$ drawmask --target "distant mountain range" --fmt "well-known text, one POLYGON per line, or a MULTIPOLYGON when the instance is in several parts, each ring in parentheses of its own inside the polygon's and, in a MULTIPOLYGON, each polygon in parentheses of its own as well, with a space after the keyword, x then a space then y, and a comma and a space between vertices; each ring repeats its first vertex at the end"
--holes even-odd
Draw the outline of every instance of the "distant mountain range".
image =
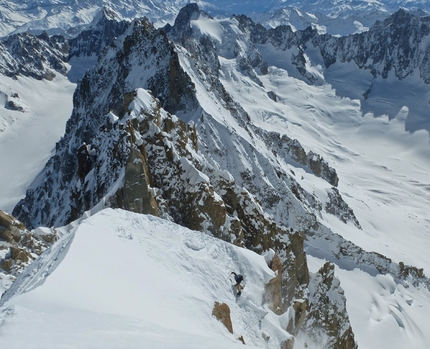
MULTIPOLYGON (((250 16, 254 20, 270 27, 286 24, 290 25, 295 29, 304 29, 309 26, 316 28, 321 33, 326 32, 333 35, 346 35, 367 30, 371 26, 378 20, 382 20, 402 8, 421 16, 430 12, 430 5, 428 1, 421 0, 411 1, 390 1, 348 0, 338 1, 332 0, 310 1, 272 0, 267 2, 255 1, 243 1, 237 2, 209 0, 211 1, 195 1, 201 9, 214 16, 227 16, 244 14, 250 16)), ((65 34, 69 36, 76 36, 78 32, 89 25, 102 7, 107 6, 125 19, 131 19, 144 16, 160 26, 173 22, 180 9, 191 1, 185 0, 166 1, 154 0, 123 0, 119 1, 73 0, 59 1, 55 0, 35 1, 31 0, 20 2, 0 0, 0 36, 5 36, 11 33, 27 31, 38 34, 42 31, 46 31, 50 34, 65 34)))

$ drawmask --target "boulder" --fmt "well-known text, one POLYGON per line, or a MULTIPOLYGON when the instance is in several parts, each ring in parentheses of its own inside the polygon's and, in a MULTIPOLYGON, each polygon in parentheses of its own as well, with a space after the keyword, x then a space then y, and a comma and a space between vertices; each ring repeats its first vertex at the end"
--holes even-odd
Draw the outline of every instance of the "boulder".
POLYGON ((213 309, 212 314, 217 320, 224 324, 224 325, 230 333, 233 333, 233 328, 231 319, 230 314, 230 309, 228 305, 224 303, 215 302, 214 305, 213 309))

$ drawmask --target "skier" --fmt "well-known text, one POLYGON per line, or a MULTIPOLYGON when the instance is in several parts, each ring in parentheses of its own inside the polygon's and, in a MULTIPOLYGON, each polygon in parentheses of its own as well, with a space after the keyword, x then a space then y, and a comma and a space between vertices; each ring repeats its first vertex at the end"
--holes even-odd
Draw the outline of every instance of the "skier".
POLYGON ((230 273, 233 274, 235 279, 236 283, 235 287, 237 288, 237 295, 240 296, 243 288, 243 284, 242 286, 241 283, 243 280, 243 276, 241 274, 237 274, 234 272, 230 273))

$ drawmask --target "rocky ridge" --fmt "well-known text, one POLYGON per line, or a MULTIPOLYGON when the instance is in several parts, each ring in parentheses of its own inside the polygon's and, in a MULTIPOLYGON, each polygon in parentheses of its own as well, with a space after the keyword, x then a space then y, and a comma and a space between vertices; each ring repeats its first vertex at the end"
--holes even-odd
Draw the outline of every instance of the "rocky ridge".
POLYGON ((89 57, 93 56, 97 57, 102 54, 104 47, 117 37, 123 34, 130 25, 130 21, 123 20, 117 13, 108 7, 103 7, 100 13, 94 19, 89 28, 82 31, 76 36, 68 40, 70 48, 68 52, 68 60, 74 57, 89 57))
POLYGON ((56 36, 50 37, 45 32, 37 36, 26 33, 12 35, 0 41, 0 72, 4 75, 15 78, 19 76, 25 76, 40 80, 44 79, 51 80, 55 77, 57 73, 64 75, 68 72, 66 65, 69 48, 68 42, 61 36, 56 36))
POLYGON ((242 15, 235 17, 239 23, 239 27, 250 39, 253 44, 265 44, 270 43, 279 50, 284 50, 298 47, 297 55, 290 57, 299 72, 312 83, 316 81, 316 77, 309 74, 305 67, 306 57, 308 46, 318 48, 326 68, 337 62, 355 62, 360 69, 369 70, 374 77, 381 76, 386 79, 390 71, 398 78, 402 79, 412 74, 415 69, 419 69, 421 78, 429 84, 430 72, 428 65, 429 50, 425 44, 430 31, 429 27, 430 17, 418 17, 401 9, 385 20, 377 23, 366 32, 347 36, 338 37, 325 34, 321 36, 316 30, 309 27, 299 31, 293 31, 290 26, 282 25, 272 29, 266 29, 261 24, 255 23, 248 17, 242 15), (386 45, 381 45, 380 42, 386 42, 386 45))

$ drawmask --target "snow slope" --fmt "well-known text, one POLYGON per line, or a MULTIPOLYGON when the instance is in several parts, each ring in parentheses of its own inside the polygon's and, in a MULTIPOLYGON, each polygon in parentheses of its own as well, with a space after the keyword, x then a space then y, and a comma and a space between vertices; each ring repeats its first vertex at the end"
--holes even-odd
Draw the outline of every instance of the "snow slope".
POLYGON ((0 158, 2 162, 0 174, 0 209, 10 213, 16 203, 25 196, 25 192, 28 186, 42 169, 54 150, 55 144, 64 133, 66 121, 70 117, 72 109, 72 97, 76 85, 67 80, 64 76, 58 74, 54 81, 38 80, 21 76, 15 80, 2 75, 0 79, 0 96, 4 102, 0 104, 0 158), (23 111, 7 109, 5 105, 6 99, 10 99, 13 94, 19 95, 15 99, 16 103, 22 107, 23 111))
POLYGON ((267 266, 265 257, 218 240, 202 233, 192 231, 155 217, 135 214, 127 211, 106 209, 89 218, 65 235, 57 244, 50 257, 42 257, 44 267, 36 274, 34 264, 29 283, 27 275, 17 280, 13 288, 24 282, 26 289, 32 288, 32 283, 39 283, 45 267, 53 260, 64 258, 62 262, 41 286, 7 301, 0 313, 4 324, 0 327, 1 343, 8 343, 8 348, 70 348, 117 348, 123 346, 130 348, 240 348, 244 346, 237 338, 242 335, 248 347, 263 347, 266 341, 261 337, 263 331, 269 331, 272 335, 268 344, 278 348, 280 341, 291 337, 280 325, 284 319, 270 312, 260 326, 259 319, 267 312, 267 306, 262 305, 264 286, 275 275, 267 266), (226 304, 230 307, 234 333, 230 334, 225 327, 211 315, 215 301, 226 304), (244 273, 246 286, 241 298, 236 298, 229 277, 232 270, 244 273), (73 238, 69 249, 65 248, 58 255, 58 246, 66 245, 73 238))

